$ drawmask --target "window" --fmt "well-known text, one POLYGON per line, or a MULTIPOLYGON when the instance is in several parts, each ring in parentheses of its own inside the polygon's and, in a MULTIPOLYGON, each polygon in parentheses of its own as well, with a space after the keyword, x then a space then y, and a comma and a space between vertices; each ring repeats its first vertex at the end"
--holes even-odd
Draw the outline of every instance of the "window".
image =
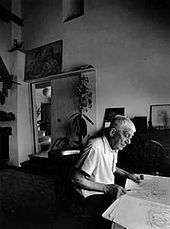
POLYGON ((66 22, 78 17, 82 16, 84 13, 84 0, 63 0, 63 21, 66 22))

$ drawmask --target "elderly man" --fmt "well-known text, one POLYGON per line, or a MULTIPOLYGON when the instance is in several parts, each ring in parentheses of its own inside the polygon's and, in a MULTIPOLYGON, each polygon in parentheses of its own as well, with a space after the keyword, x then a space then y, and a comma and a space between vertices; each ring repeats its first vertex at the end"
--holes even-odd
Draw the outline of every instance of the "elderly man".
POLYGON ((78 162, 75 167, 72 178, 72 182, 75 189, 79 194, 83 196, 84 201, 90 212, 94 215, 101 215, 114 200, 120 196, 126 193, 126 189, 114 183, 115 173, 117 173, 130 179, 137 183, 140 183, 140 178, 135 175, 116 167, 118 151, 123 149, 127 145, 131 143, 131 139, 136 131, 135 127, 132 121, 128 118, 120 115, 116 115, 111 122, 110 127, 106 130, 102 136, 94 139, 89 140, 88 144, 85 146, 79 161, 78 162))

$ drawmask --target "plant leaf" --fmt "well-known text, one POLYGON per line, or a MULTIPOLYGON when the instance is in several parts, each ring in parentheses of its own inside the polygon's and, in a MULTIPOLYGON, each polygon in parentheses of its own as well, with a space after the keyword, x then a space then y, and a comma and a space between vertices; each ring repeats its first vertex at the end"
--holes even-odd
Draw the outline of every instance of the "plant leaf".
POLYGON ((70 119, 74 117, 74 116, 81 115, 79 113, 75 113, 73 114, 68 118, 70 119))
POLYGON ((80 133, 84 138, 87 134, 87 126, 86 122, 83 117, 81 117, 80 122, 80 133))
POLYGON ((78 115, 73 119, 72 123, 73 129, 76 135, 79 136, 80 134, 80 120, 81 116, 79 115, 78 115))
POLYGON ((84 118, 93 125, 94 125, 94 123, 89 117, 84 114, 83 113, 84 118))
POLYGON ((87 125, 85 119, 80 115, 82 114, 80 114, 76 116, 73 120, 72 124, 74 131, 77 136, 80 136, 85 137, 87 134, 87 125))

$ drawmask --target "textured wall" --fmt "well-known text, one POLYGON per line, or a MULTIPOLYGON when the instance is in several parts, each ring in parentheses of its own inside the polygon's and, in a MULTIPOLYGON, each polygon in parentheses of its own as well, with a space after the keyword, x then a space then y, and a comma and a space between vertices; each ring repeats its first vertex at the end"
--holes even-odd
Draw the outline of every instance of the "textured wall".
POLYGON ((140 115, 148 116, 150 104, 169 103, 170 93, 169 87, 170 57, 170 40, 169 42, 170 30, 169 9, 163 6, 162 9, 158 9, 152 5, 152 10, 144 3, 148 1, 115 0, 107 0, 103 1, 93 0, 89 0, 85 1, 85 15, 66 23, 62 23, 62 0, 57 1, 53 0, 47 1, 39 0, 35 2, 28 0, 24 1, 25 9, 24 13, 25 25, 24 30, 25 48, 29 49, 61 39, 64 41, 63 62, 63 69, 67 70, 71 67, 82 64, 93 64, 97 70, 97 121, 98 129, 102 124, 105 107, 125 106, 127 114, 131 116, 140 115))

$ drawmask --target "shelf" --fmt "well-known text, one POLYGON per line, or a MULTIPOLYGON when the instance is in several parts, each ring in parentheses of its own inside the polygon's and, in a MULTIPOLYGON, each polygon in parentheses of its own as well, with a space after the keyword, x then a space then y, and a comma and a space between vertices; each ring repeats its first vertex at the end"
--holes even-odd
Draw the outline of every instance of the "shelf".
POLYGON ((95 68, 85 68, 87 69, 83 69, 72 71, 63 72, 58 74, 48 76, 43 78, 33 79, 25 80, 25 82, 31 83, 44 82, 56 79, 70 77, 71 75, 75 75, 81 73, 93 71, 95 71, 95 68))
POLYGON ((80 150, 63 150, 58 154, 61 154, 63 156, 73 155, 81 153, 80 152, 80 150))

